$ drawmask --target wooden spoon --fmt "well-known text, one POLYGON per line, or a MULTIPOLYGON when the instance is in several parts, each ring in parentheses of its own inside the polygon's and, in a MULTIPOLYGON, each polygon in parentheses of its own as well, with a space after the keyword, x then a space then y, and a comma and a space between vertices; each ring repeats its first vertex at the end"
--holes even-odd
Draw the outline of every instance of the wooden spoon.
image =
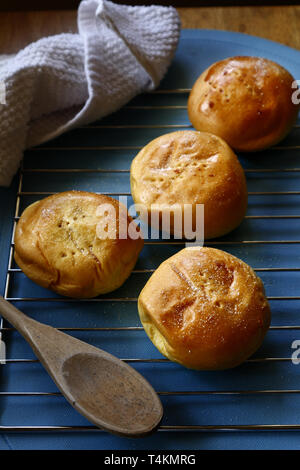
POLYGON ((140 374, 127 364, 108 353, 53 328, 31 319, 0 296, 0 314, 19 331, 32 348, 35 354, 66 398, 75 409, 98 427, 117 435, 127 437, 141 437, 149 434, 157 428, 161 420, 163 413, 162 405, 156 393, 150 385, 140 374))

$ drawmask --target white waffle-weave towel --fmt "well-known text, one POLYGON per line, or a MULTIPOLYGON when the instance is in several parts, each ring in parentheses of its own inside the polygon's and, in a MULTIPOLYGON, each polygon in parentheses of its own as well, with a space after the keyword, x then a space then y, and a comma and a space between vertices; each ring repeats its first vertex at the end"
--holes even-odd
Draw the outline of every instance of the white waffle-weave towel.
POLYGON ((0 186, 8 186, 17 170, 21 161, 24 149, 43 143, 73 128, 87 124, 115 111, 141 92, 153 90, 159 83, 165 74, 171 62, 178 43, 180 31, 180 24, 177 12, 173 7, 151 6, 134 6, 118 5, 106 0, 82 0, 78 10, 78 34, 61 34, 44 38, 28 46, 13 56, 3 58, 0 62, 0 186))

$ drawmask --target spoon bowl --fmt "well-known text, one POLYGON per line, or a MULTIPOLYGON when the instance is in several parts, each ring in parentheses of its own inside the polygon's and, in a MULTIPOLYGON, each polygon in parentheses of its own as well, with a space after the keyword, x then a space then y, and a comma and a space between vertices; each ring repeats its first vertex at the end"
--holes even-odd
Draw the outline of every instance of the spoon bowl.
POLYGON ((155 431, 159 425, 163 414, 163 409, 159 398, 153 388, 142 375, 123 361, 104 351, 66 334, 54 328, 31 319, 0 296, 0 313, 7 320, 19 331, 32 348, 35 354, 48 372, 62 393, 72 406, 92 423, 104 430, 123 437, 143 437, 155 431))
POLYGON ((62 373, 65 383, 66 396, 69 395, 68 399, 75 408, 95 424, 116 434, 123 434, 126 429, 126 435, 145 435, 156 426, 158 421, 154 407, 156 402, 154 393, 149 390, 149 386, 141 376, 130 367, 120 361, 115 361, 93 353, 80 353, 73 355, 64 362, 62 368, 62 373), (93 394, 93 400, 90 399, 93 394))

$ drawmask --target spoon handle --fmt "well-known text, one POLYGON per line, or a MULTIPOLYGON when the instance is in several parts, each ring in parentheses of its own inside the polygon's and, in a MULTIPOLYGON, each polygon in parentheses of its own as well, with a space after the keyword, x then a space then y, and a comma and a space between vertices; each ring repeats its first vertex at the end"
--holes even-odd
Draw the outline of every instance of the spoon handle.
POLYGON ((0 314, 25 337, 25 335, 27 340, 28 330, 33 323, 38 323, 28 317, 19 310, 12 304, 7 301, 0 295, 0 314))
POLYGON ((52 376, 59 372, 62 363, 69 354, 70 347, 69 344, 76 340, 73 338, 68 336, 56 329, 32 319, 19 310, 13 305, 0 296, 0 314, 21 334, 31 347, 34 353, 50 374, 52 376))
POLYGON ((110 354, 102 350, 64 333, 53 327, 39 322, 27 316, 10 303, 0 296, 0 314, 21 334, 31 347, 35 355, 44 366, 57 384, 57 378, 61 376, 61 367, 65 360, 76 352, 77 353, 86 352, 88 348, 90 353, 95 353, 100 354, 104 357, 112 357, 110 354))

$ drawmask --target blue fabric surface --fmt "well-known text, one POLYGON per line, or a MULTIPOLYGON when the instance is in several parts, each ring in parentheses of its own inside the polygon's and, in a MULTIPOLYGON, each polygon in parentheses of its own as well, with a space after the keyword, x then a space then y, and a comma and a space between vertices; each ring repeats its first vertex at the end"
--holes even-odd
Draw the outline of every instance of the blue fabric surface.
MULTIPOLYGON (((300 432, 267 431, 263 432, 226 431, 218 432, 172 432, 162 431, 143 439, 124 439, 99 431, 77 432, 1 432, 0 437, 0 449, 248 449, 299 449, 300 432)), ((237 395, 162 396, 165 413, 162 425, 300 424, 300 394, 282 394, 237 395)), ((296 78, 300 78, 300 53, 277 43, 237 33, 200 30, 183 30, 176 57, 161 87, 165 89, 190 88, 201 72, 212 63, 225 57, 237 55, 256 55, 273 59, 287 68, 296 78)), ((26 152, 23 168, 81 168, 128 169, 136 152, 130 149, 106 151, 90 150, 89 147, 113 145, 124 146, 142 146, 155 137, 170 130, 164 128, 130 129, 102 129, 92 127, 76 130, 45 144, 39 149, 26 152)), ((157 364, 139 363, 134 365, 151 383, 157 391, 214 390, 252 390, 299 389, 299 367, 288 361, 267 361, 263 362, 248 362, 233 370, 220 372, 201 372, 191 371, 172 363, 157 364)), ((16 306, 32 317, 56 327, 140 326, 135 302, 119 301, 102 303, 40 302, 30 301, 16 302, 16 306)), ((26 396, 1 395, 0 400, 0 426, 90 426, 88 422, 67 404, 62 395, 26 396)), ((300 168, 299 150, 286 148, 282 150, 269 150, 252 156, 238 155, 245 169, 276 168, 279 173, 247 173, 248 188, 250 192, 265 191, 300 191, 300 173, 281 173, 280 168, 300 168)), ((26 172, 23 176, 22 192, 59 191, 69 189, 83 189, 91 191, 130 192, 128 173, 50 173, 26 172)), ((162 358, 142 330, 136 331, 69 331, 73 335, 104 349, 121 358, 162 358)), ((256 268, 273 267, 300 268, 300 244, 248 244, 227 245, 217 247, 236 255, 256 268)), ((38 362, 12 362, 0 366, 0 392, 58 392, 55 385, 38 362)), ((221 240, 225 241, 254 240, 300 240, 300 219, 245 219, 239 228, 221 240)), ((143 110, 125 108, 97 124, 136 124, 161 125, 170 124, 185 125, 189 123, 186 108, 143 110)), ((255 195, 249 196, 248 215, 300 215, 300 195, 255 195)), ((0 279, 2 293, 4 288, 18 178, 10 188, 0 190, 1 203, 0 250, 1 262, 0 279)), ((264 282, 268 296, 299 296, 300 271, 263 271, 258 273, 264 282)), ((290 358, 292 342, 300 337, 297 330, 273 330, 269 331, 263 345, 253 358, 290 358)), ((299 326, 300 300, 271 300, 273 326, 299 326)), ((136 269, 153 269, 178 250, 178 246, 146 245, 141 254, 136 269)), ((20 272, 11 275, 9 297, 58 297, 35 285, 20 272)), ((34 359, 33 352, 16 331, 4 331, 4 337, 7 348, 7 357, 11 359, 34 359)), ((134 105, 186 105, 188 94, 142 95, 134 100, 134 105)), ((124 286, 108 296, 114 298, 137 297, 150 273, 132 274, 124 286)), ((285 147, 300 145, 300 129, 296 127, 281 145, 285 147)), ((20 212, 41 195, 21 195, 20 212)))

